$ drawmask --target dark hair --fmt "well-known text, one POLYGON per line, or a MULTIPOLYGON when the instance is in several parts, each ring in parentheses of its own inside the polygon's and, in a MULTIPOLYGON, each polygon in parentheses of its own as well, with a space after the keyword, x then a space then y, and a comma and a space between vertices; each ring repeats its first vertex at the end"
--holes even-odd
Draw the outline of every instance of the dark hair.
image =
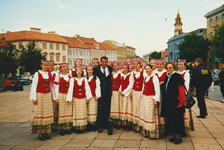
POLYGON ((102 56, 100 59, 100 62, 102 62, 102 59, 106 59, 108 62, 108 58, 106 56, 102 56))
MULTIPOLYGON (((76 69, 74 75, 74 77, 77 77, 77 73, 76 73, 78 69, 76 69)), ((81 77, 84 77, 84 74, 83 76, 84 72, 82 71, 81 77)))
POLYGON ((176 68, 176 64, 172 61, 167 62, 165 65, 165 69, 169 63, 170 64, 172 65, 175 70, 176 68))
MULTIPOLYGON (((93 71, 93 79, 96 80, 97 78, 95 74, 94 73, 94 68, 93 71)), ((89 79, 88 74, 88 72, 86 76, 87 80, 89 79)), ((86 71, 87 73, 87 68, 86 71)))
POLYGON ((201 64, 203 64, 203 62, 201 58, 198 58, 194 60, 201 64))
POLYGON ((123 65, 127 65, 128 73, 129 71, 129 65, 126 63, 125 62, 122 66, 123 68, 123 65))
POLYGON ((151 64, 148 64, 144 67, 149 66, 152 70, 152 68, 151 64))

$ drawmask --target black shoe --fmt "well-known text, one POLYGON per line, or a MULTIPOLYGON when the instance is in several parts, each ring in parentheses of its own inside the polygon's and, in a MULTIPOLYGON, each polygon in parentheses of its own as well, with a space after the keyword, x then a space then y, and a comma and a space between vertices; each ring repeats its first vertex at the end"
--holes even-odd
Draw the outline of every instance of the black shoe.
POLYGON ((39 134, 39 138, 41 141, 45 141, 46 139, 44 135, 45 134, 39 134))
POLYGON ((205 116, 208 116, 208 113, 206 111, 205 116))
POLYGON ((64 130, 64 133, 67 134, 71 134, 71 131, 69 130, 64 130))
POLYGON ((175 141, 175 137, 171 137, 173 138, 169 138, 169 142, 174 142, 175 141))
POLYGON ((200 116, 195 116, 198 118, 205 118, 205 116, 199 115, 200 116))
POLYGON ((61 136, 64 136, 65 134, 64 130, 61 130, 60 133, 61 136))
POLYGON ((182 143, 182 139, 179 135, 178 137, 175 137, 174 144, 178 144, 182 143))
POLYGON ((52 139, 50 137, 46 132, 44 135, 45 139, 52 139))
POLYGON ((96 131, 97 129, 96 125, 92 125, 92 131, 96 131))
POLYGON ((186 135, 186 132, 182 133, 179 135, 182 137, 186 137, 187 133, 186 135))
POLYGON ((91 126, 93 125, 88 124, 87 127, 86 131, 87 130, 89 133, 91 130, 91 126))

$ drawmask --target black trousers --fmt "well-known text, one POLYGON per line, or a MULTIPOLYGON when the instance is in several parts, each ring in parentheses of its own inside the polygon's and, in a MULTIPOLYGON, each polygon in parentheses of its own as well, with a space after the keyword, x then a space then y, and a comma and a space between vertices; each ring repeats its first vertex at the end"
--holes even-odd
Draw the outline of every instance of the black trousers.
POLYGON ((204 87, 196 87, 197 100, 199 109, 200 111, 200 115, 205 116, 207 114, 207 110, 205 100, 204 98, 206 90, 208 89, 204 87))
POLYGON ((102 96, 101 94, 101 98, 98 99, 98 105, 97 120, 97 124, 98 128, 107 126, 108 120, 109 115, 110 117, 110 113, 111 99, 111 94, 109 91, 106 95, 105 92, 102 96))
POLYGON ((185 108, 183 107, 179 107, 181 108, 177 108, 171 112, 166 116, 166 124, 167 132, 173 134, 183 134, 185 131, 184 122, 184 118, 185 108))
POLYGON ((222 94, 222 95, 224 99, 224 83, 221 83, 220 86, 220 90, 222 94))

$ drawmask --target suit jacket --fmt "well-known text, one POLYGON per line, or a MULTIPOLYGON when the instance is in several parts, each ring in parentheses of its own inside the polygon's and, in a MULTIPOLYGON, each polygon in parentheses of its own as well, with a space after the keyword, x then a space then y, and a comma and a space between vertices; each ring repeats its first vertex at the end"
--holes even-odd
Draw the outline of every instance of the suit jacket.
POLYGON ((109 74, 106 78, 105 76, 101 71, 101 65, 94 67, 94 75, 96 75, 100 80, 101 92, 101 96, 110 96, 107 94, 111 94, 112 93, 111 84, 111 79, 112 67, 107 66, 107 67, 109 71, 109 74))

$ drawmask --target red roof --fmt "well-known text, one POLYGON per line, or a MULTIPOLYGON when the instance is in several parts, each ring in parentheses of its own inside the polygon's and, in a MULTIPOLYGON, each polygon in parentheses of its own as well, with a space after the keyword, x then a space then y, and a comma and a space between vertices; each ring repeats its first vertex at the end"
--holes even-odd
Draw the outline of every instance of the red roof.
POLYGON ((18 31, 16 32, 12 32, 0 34, 0 38, 5 37, 5 41, 9 42, 24 41, 43 41, 47 42, 62 43, 67 44, 68 42, 64 39, 59 36, 60 35, 54 34, 42 33, 30 31, 18 31))
POLYGON ((98 44, 99 44, 106 50, 118 50, 105 43, 98 42, 98 44))
POLYGON ((68 47, 71 48, 76 48, 89 49, 89 47, 87 46, 82 42, 78 39, 74 37, 72 37, 60 36, 63 38, 68 42, 68 47))
POLYGON ((99 44, 99 50, 104 50, 104 46, 103 48, 94 38, 89 38, 78 36, 76 37, 81 40, 89 49, 97 49, 96 46, 97 48, 97 44, 99 44))

